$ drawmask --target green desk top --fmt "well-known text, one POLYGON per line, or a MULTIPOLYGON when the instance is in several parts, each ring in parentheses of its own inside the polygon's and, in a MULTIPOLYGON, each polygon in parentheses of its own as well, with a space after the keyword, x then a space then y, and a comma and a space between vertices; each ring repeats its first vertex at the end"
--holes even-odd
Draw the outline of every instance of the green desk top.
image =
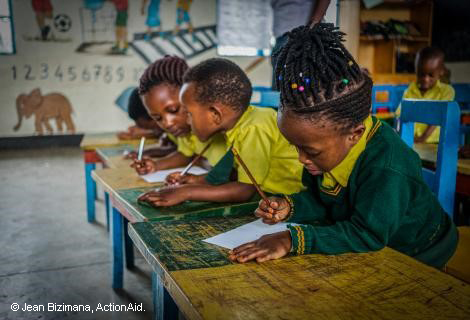
POLYGON ((258 202, 236 203, 221 203, 199 202, 193 202, 189 201, 172 207, 161 207, 157 208, 149 205, 138 202, 137 198, 143 193, 151 190, 155 187, 143 187, 130 189, 117 190, 114 195, 115 198, 129 214, 134 217, 136 222, 147 221, 177 220, 181 219, 190 220, 206 218, 211 217, 236 215, 242 213, 252 212, 258 207, 258 202))
POLYGON ((129 233, 134 242, 141 252, 146 252, 156 256, 168 271, 214 267, 227 265, 232 263, 227 257, 227 250, 217 246, 201 241, 202 240, 220 233, 225 232, 257 219, 254 215, 247 211, 245 215, 215 217, 197 221, 179 220, 155 222, 142 222, 133 224, 129 229, 129 233))

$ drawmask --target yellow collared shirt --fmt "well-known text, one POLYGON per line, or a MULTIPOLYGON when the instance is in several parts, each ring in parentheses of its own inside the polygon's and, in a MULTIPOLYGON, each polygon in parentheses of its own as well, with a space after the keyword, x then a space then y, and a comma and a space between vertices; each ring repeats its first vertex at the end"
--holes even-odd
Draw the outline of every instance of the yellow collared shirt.
MULTIPOLYGON (((301 191, 303 187, 301 180, 303 167, 298 160, 298 153, 294 147, 288 143, 277 127, 277 116, 275 111, 269 108, 257 108, 250 105, 233 128, 226 132, 226 141, 227 149, 233 145, 236 149, 263 191, 275 194, 279 193, 286 194, 292 194, 301 191)), ((251 184, 251 180, 236 160, 234 164, 238 174, 238 181, 244 183, 251 184)))
POLYGON ((172 135, 168 135, 170 139, 174 141, 177 145, 177 151, 188 157, 192 157, 193 155, 198 154, 203 150, 206 145, 212 141, 210 148, 205 152, 203 156, 207 159, 210 165, 213 166, 225 155, 226 151, 226 145, 224 136, 221 134, 217 134, 210 139, 210 140, 206 142, 202 142, 193 134, 191 133, 187 135, 180 137, 173 137, 172 135))
POLYGON ((327 189, 331 189, 335 187, 339 183, 342 187, 346 187, 348 183, 349 177, 352 172, 356 162, 361 153, 364 151, 367 143, 367 138, 372 128, 373 124, 372 117, 369 115, 364 121, 365 131, 362 136, 356 144, 351 149, 344 159, 334 168, 330 171, 323 174, 322 187, 327 189))
MULTIPOLYGON (((454 100, 455 96, 455 92, 453 88, 449 84, 442 83, 438 80, 434 86, 423 94, 421 93, 416 82, 412 82, 409 86, 405 92, 403 96, 404 99, 418 99, 429 100, 450 101, 454 100)), ((440 128, 438 126, 427 139, 425 143, 438 143, 439 141, 440 128)), ((419 123, 415 123, 415 136, 421 136, 429 126, 427 124, 419 123)))

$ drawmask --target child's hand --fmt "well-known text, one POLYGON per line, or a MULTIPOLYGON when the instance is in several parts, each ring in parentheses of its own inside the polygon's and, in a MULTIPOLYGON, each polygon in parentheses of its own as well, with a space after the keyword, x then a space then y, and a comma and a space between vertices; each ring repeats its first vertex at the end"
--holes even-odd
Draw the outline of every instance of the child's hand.
POLYGON ((123 140, 131 140, 133 138, 131 134, 132 133, 126 132, 121 132, 117 133, 117 135, 118 139, 123 140))
POLYGON ((141 139, 139 138, 146 136, 144 137, 152 136, 152 130, 146 129, 145 129, 135 126, 128 128, 128 131, 131 135, 133 139, 141 139))
POLYGON ((141 160, 134 159, 132 165, 131 163, 131 167, 136 169, 136 170, 139 175, 143 175, 157 171, 157 163, 149 158, 146 157, 141 160))
POLYGON ((255 215, 260 218, 262 218, 263 223, 270 224, 275 224, 279 222, 284 220, 288 215, 290 211, 290 205, 288 201, 284 198, 278 197, 269 197, 269 207, 265 200, 260 200, 259 206, 255 211, 255 215))
POLYGON ((151 191, 144 194, 139 197, 137 201, 144 201, 156 207, 161 206, 172 206, 183 202, 188 200, 188 195, 187 188, 181 187, 176 187, 172 188, 163 188, 157 191, 151 191))
POLYGON ((255 241, 244 244, 230 251, 229 259, 241 263, 256 259, 256 262, 263 262, 268 260, 277 259, 287 255, 290 251, 292 246, 292 241, 289 230, 266 235, 265 235, 255 241))
POLYGON ((181 176, 181 172, 175 172, 168 175, 165 180, 166 184, 170 186, 174 186, 188 184, 194 184, 198 182, 197 179, 198 176, 191 174, 187 173, 183 176, 181 176))
POLYGON ((136 160, 138 156, 138 153, 135 151, 129 151, 131 152, 127 152, 124 156, 125 160, 126 159, 136 160))

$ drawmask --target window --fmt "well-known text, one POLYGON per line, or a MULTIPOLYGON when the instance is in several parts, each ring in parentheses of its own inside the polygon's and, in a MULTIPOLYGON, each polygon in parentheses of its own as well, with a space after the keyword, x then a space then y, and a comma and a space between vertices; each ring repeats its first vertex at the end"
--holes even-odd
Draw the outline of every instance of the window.
POLYGON ((16 52, 15 44, 13 23, 12 16, 12 11, 11 0, 0 0, 0 54, 15 54, 16 52))

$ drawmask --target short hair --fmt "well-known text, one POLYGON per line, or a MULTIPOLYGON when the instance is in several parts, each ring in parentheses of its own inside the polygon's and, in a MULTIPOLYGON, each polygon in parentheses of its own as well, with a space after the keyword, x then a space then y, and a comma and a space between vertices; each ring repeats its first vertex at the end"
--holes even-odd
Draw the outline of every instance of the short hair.
POLYGON ((324 118, 336 123, 342 129, 346 130, 354 127, 364 121, 370 113, 371 101, 372 81, 367 74, 363 72, 352 56, 343 45, 343 38, 345 34, 331 23, 317 23, 313 27, 305 26, 300 26, 289 32, 287 42, 277 55, 277 63, 275 67, 276 81, 277 86, 280 90, 281 104, 281 111, 287 109, 307 118, 319 120, 324 118))
POLYGON ((187 69, 189 68, 185 60, 176 56, 165 55, 166 56, 154 62, 147 67, 140 79, 139 86, 139 94, 142 95, 147 93, 154 87, 161 84, 166 84, 180 88, 183 83, 183 76, 187 69))
POLYGON ((213 58, 204 61, 189 69, 185 74, 183 79, 184 83, 195 83, 195 99, 200 103, 205 105, 217 102, 228 106, 237 111, 243 111, 249 106, 252 93, 252 86, 250 80, 242 69, 237 64, 227 59, 217 58, 213 58))
POLYGON ((416 58, 416 63, 422 62, 424 61, 428 61, 432 59, 440 59, 443 63, 445 59, 445 55, 444 52, 440 49, 436 47, 425 47, 418 51, 416 58))
POLYGON ((146 109, 141 99, 139 94, 139 90, 137 88, 132 91, 132 92, 129 98, 128 107, 128 114, 131 119, 135 121, 136 121, 141 118, 143 118, 147 120, 151 120, 151 118, 146 109))

